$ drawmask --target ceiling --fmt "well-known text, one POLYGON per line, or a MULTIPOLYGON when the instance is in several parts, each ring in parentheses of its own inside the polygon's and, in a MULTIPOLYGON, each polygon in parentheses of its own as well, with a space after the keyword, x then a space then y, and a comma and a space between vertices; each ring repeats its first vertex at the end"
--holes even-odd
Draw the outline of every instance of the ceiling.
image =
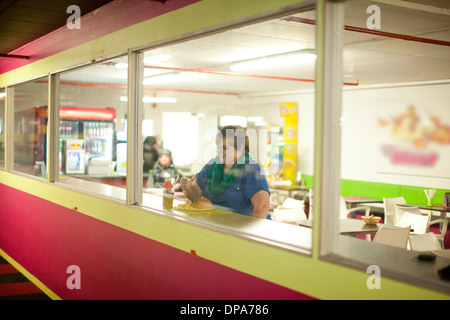
POLYGON ((68 14, 66 9, 71 5, 78 5, 82 16, 97 9, 113 0, 41 0, 37 1, 33 0, 0 0, 0 54, 7 54, 34 40, 65 25, 67 20, 73 13, 71 10, 68 14))
MULTIPOLYGON (((314 63, 307 64, 293 63, 285 67, 272 68, 267 64, 252 70, 244 71, 245 75, 231 74, 230 65, 235 62, 257 57, 307 49, 315 49, 315 26, 307 22, 315 20, 315 13, 311 11, 293 15, 304 20, 286 21, 286 17, 272 20, 153 50, 145 53, 145 57, 169 53, 173 56, 169 61, 146 64, 146 72, 162 72, 190 76, 173 78, 169 81, 158 78, 145 86, 156 88, 168 94, 179 95, 188 92, 199 92, 237 95, 241 97, 313 89, 314 73, 314 63)), ((369 5, 376 4, 381 8, 381 31, 394 34, 398 37, 411 36, 418 37, 422 41, 411 41, 357 31, 345 30, 344 35, 344 81, 349 85, 369 85, 423 81, 450 81, 450 0, 414 0, 410 1, 394 0, 347 0, 345 8, 345 25, 368 30, 367 21, 371 14, 365 13, 369 5), (424 39, 440 40, 439 44, 423 43, 424 39)), ((65 73, 61 77, 62 81, 76 83, 79 88, 82 83, 99 84, 127 85, 127 71, 115 69, 114 64, 127 61, 119 58, 111 61, 65 73)), ((19 3, 34 3, 34 1, 1 1, 2 6, 7 2, 12 3, 12 8, 19 9, 19 3)), ((64 10, 65 6, 60 5, 64 8, 60 12, 64 25, 67 15, 64 10)), ((109 1, 83 1, 99 5, 109 1)), ((0 22, 4 19, 6 11, 0 14, 0 22)), ((57 1, 43 1, 38 4, 53 3, 57 1)), ((59 1, 68 5, 69 1, 59 1)), ((38 35, 28 35, 29 39, 38 35)), ((11 45, 8 50, 15 46, 11 45)))
MULTIPOLYGON (((311 11, 297 14, 290 20, 285 17, 256 24, 150 51, 144 55, 149 56, 171 53, 172 59, 158 63, 147 63, 146 72, 197 71, 189 73, 191 77, 173 77, 169 80, 160 78, 148 83, 149 86, 185 90, 202 90, 214 92, 227 92, 248 95, 271 91, 276 92, 308 89, 313 87, 312 82, 300 81, 314 79, 314 63, 305 64, 293 63, 284 67, 270 68, 269 64, 245 71, 248 77, 224 75, 231 72, 230 65, 234 62, 257 57, 301 50, 315 49, 315 26, 307 22, 315 20, 315 13, 311 11), (154 65, 168 69, 151 69, 154 65), (284 81, 280 78, 291 78, 284 81), (196 81, 192 81, 194 74, 196 81)), ((401 36, 415 36, 421 41, 412 41, 348 30, 344 32, 344 82, 348 84, 371 85, 385 83, 443 80, 450 80, 450 1, 426 1, 434 5, 419 4, 419 0, 412 2, 391 0, 367 1, 355 0, 346 2, 344 25, 367 30, 367 20, 370 15, 365 12, 370 4, 379 4, 381 11, 381 31, 401 36), (443 42, 438 44, 423 43, 428 39, 437 40, 443 42), (395 4, 389 6, 383 2, 395 4)), ((126 73, 114 70, 113 63, 100 65, 66 75, 64 79, 76 81, 102 82, 126 84, 126 73)), ((119 58, 113 62, 120 62, 119 58)))

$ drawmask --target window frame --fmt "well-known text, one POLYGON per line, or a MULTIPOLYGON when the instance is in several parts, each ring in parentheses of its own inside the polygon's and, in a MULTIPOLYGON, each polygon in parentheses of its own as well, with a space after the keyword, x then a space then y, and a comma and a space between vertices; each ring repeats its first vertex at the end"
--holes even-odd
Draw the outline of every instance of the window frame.
POLYGON ((369 267, 374 266, 379 267, 383 276, 438 291, 448 293, 449 285, 445 280, 439 278, 435 268, 445 265, 445 260, 437 256, 436 265, 425 266, 416 260, 419 253, 412 251, 379 244, 352 238, 348 236, 340 235, 338 230, 339 214, 339 197, 341 193, 341 133, 340 120, 342 107, 343 79, 343 57, 344 3, 337 1, 319 1, 317 8, 317 60, 316 117, 314 185, 314 223, 315 237, 312 255, 324 261, 369 273, 369 267))

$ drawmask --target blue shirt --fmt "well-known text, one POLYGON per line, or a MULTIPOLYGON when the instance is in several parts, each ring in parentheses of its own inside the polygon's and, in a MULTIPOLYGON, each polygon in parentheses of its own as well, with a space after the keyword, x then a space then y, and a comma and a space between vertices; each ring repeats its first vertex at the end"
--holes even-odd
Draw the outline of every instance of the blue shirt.
POLYGON ((234 181, 225 191, 222 195, 216 196, 210 190, 208 184, 208 176, 214 160, 214 158, 209 161, 195 177, 196 182, 203 192, 203 196, 211 200, 215 207, 229 211, 250 216, 252 215, 253 207, 250 198, 260 190, 265 190, 269 193, 269 185, 263 168, 258 162, 252 159, 246 164, 234 181))

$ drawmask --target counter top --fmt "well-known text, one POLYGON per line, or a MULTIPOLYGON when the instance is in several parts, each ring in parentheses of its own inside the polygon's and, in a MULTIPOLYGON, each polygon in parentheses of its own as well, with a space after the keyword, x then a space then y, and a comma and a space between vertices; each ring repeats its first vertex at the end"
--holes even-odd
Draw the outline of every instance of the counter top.
POLYGON ((267 244, 305 254, 310 254, 312 249, 312 229, 296 225, 271 220, 252 217, 218 209, 191 212, 175 208, 180 204, 185 203, 186 199, 174 199, 174 209, 168 211, 162 209, 162 197, 154 194, 143 194, 143 206, 163 212, 169 216, 184 220, 188 223, 199 225, 230 235, 262 242, 267 244))

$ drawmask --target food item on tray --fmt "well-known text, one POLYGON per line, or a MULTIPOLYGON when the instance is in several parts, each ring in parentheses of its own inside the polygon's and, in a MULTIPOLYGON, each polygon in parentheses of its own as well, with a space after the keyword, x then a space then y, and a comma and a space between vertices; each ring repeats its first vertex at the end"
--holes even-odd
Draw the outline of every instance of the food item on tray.
POLYGON ((362 218, 366 224, 377 224, 381 219, 381 217, 370 215, 368 216, 362 216, 362 218))
POLYGON ((179 209, 213 209, 213 206, 210 200, 206 198, 202 197, 195 199, 194 202, 192 202, 188 200, 186 203, 180 204, 178 206, 179 209))
POLYGON ((212 209, 213 207, 212 202, 208 199, 204 197, 201 197, 194 200, 194 203, 198 208, 203 209, 212 209))

